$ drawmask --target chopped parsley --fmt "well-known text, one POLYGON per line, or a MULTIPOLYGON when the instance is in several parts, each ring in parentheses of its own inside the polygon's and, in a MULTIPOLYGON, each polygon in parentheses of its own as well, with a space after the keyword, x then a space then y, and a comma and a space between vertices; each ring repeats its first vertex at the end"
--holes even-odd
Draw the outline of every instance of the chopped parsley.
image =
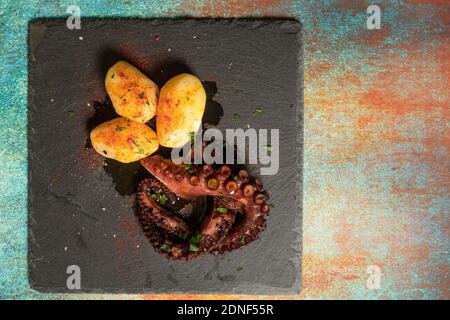
POLYGON ((114 73, 111 75, 111 79, 114 79, 115 74, 114 73))
POLYGON ((198 232, 196 233, 189 238, 189 242, 191 245, 198 246, 202 239, 202 235, 198 232))
POLYGON ((191 164, 187 164, 185 167, 185 169, 188 173, 192 174, 196 173, 196 171, 195 167, 191 164))
POLYGON ((218 188, 218 181, 215 179, 210 179, 207 183, 208 188, 213 189, 214 189, 214 190, 218 188))
POLYGON ((165 243, 160 247, 161 249, 162 250, 167 253, 170 252, 171 248, 170 245, 169 245, 165 243))
POLYGON ((161 194, 159 197, 159 202, 164 204, 165 203, 167 202, 168 198, 165 194, 161 194))
POLYGON ((189 132, 189 135, 191 144, 193 144, 195 140, 195 132, 189 132))
POLYGON ((68 114, 71 118, 72 117, 75 115, 75 112, 73 111, 69 111, 68 114))
POLYGON ((184 240, 187 240, 187 236, 186 233, 182 232, 180 232, 179 237, 184 240))
POLYGON ((238 121, 240 119, 240 115, 236 113, 233 114, 233 119, 234 121, 238 121))
POLYGON ((138 144, 133 140, 135 139, 130 138, 132 139, 130 139, 133 144, 137 147, 139 148, 140 147, 139 144, 138 144))
POLYGON ((259 108, 256 108, 253 114, 255 116, 259 116, 263 113, 263 109, 259 108))
POLYGON ((236 271, 242 271, 243 269, 244 268, 240 266, 236 268, 236 271))
POLYGON ((275 204, 274 203, 270 203, 272 204, 269 204, 270 209, 271 208, 275 208, 275 204))
POLYGON ((216 209, 216 211, 223 214, 227 213, 228 209, 223 207, 220 207, 216 209))
POLYGON ((153 193, 150 195, 151 199, 155 200, 159 199, 159 194, 155 193, 153 193))
POLYGON ((154 192, 150 194, 150 198, 154 200, 156 200, 163 204, 166 202, 167 202, 168 198, 165 194, 161 194, 157 192, 154 192))
POLYGON ((240 241, 241 244, 245 244, 245 235, 242 235, 239 241, 240 241))
POLYGON ((196 245, 192 244, 190 244, 189 249, 190 252, 197 252, 199 249, 196 245))
POLYGON ((145 98, 144 97, 144 92, 140 92, 142 93, 139 93, 138 97, 141 99, 145 98))
POLYGON ((264 194, 259 194, 257 197, 258 200, 265 200, 265 198, 266 198, 264 194))
POLYGON ((144 155, 145 153, 145 151, 141 149, 136 152, 139 154, 140 154, 144 155))
POLYGON ((116 127, 116 131, 120 132, 126 129, 125 127, 116 127))
POLYGON ((145 104, 148 105, 150 105, 148 100, 146 100, 145 104))
POLYGON ((264 147, 265 150, 269 152, 273 151, 272 150, 272 146, 270 145, 268 145, 264 147))

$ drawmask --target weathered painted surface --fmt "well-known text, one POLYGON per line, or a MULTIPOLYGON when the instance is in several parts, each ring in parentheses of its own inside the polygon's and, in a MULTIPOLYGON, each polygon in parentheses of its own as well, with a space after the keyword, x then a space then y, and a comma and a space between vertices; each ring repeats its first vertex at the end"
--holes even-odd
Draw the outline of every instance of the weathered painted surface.
MULTIPOLYGON (((215 16, 287 16, 299 18, 304 25, 305 61, 305 120, 303 289, 297 298, 434 298, 449 299, 449 180, 449 71, 448 63, 450 51, 448 21, 450 6, 443 0, 382 1, 380 6, 382 10, 382 29, 370 31, 366 29, 367 1, 285 1, 281 0, 241 1, 173 1, 77 1, 83 16, 131 16, 140 17, 215 16), (380 290, 368 290, 365 285, 368 265, 379 265, 382 273, 380 290)), ((65 2, 32 1, 24 3, 2 0, 0 4, 0 44, 2 51, 0 58, 0 133, 0 298, 137 298, 160 299, 201 298, 240 298, 236 296, 122 295, 42 295, 29 289, 27 281, 27 141, 26 137, 27 91, 27 23, 31 18, 65 16, 65 2)))

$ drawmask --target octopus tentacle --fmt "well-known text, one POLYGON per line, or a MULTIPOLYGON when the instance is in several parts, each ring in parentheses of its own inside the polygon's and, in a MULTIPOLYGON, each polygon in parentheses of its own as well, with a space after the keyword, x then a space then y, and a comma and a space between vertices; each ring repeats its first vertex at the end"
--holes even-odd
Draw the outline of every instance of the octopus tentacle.
POLYGON ((181 234, 191 235, 193 231, 192 227, 181 218, 171 213, 160 206, 155 200, 151 198, 152 192, 156 188, 174 202, 174 195, 163 185, 157 180, 148 178, 141 182, 138 187, 138 201, 142 211, 147 211, 154 224, 161 228, 163 228, 166 232, 177 235, 181 234))
POLYGON ((211 212, 204 217, 197 230, 199 241, 193 246, 197 249, 195 253, 187 252, 187 247, 192 250, 192 243, 176 236, 176 232, 185 232, 190 235, 195 234, 188 224, 183 224, 183 219, 164 210, 148 197, 145 192, 140 192, 138 198, 141 204, 141 208, 153 225, 160 228, 159 234, 170 235, 171 247, 170 258, 179 259, 189 259, 203 252, 209 252, 217 254, 239 248, 255 240, 266 227, 265 216, 269 214, 270 209, 267 203, 269 196, 259 179, 250 177, 249 173, 245 170, 240 170, 233 174, 233 169, 225 164, 218 169, 214 169, 211 165, 195 166, 178 165, 159 156, 151 156, 141 160, 141 164, 158 180, 152 179, 151 185, 165 186, 164 192, 186 199, 192 199, 202 196, 213 196, 214 204, 211 212), (163 222, 158 221, 159 217, 163 217, 163 222), (171 251, 175 248, 175 254, 171 251))
POLYGON ((197 256, 201 252, 193 252, 189 251, 189 244, 176 238, 175 238, 154 224, 153 219, 150 214, 148 210, 144 211, 141 211, 139 217, 144 233, 149 240, 150 243, 157 252, 165 256, 170 259, 177 260, 188 260, 193 258, 197 256))
POLYGON ((153 178, 148 178, 139 183, 137 200, 140 210, 140 221, 144 228, 144 232, 149 238, 152 245, 158 252, 172 259, 177 259, 188 260, 204 252, 208 252, 213 245, 215 245, 227 234, 235 219, 236 211, 231 209, 227 209, 225 200, 219 197, 215 198, 212 210, 202 222, 196 235, 192 227, 181 218, 161 207, 156 200, 151 198, 152 191, 157 190, 168 196, 173 196, 173 193, 159 181, 153 178), (191 240, 192 237, 198 237, 194 244, 191 240), (159 229, 157 233, 155 229, 159 229))
POLYGON ((242 216, 242 220, 235 226, 233 226, 223 239, 210 249, 210 252, 217 254, 222 253, 236 249, 241 247, 257 239, 259 233, 263 231, 266 226, 266 222, 263 214, 260 213, 255 210, 249 211, 247 210, 242 216))
POLYGON ((211 247, 215 245, 225 237, 228 232, 233 224, 235 220, 236 214, 235 210, 226 208, 226 201, 222 198, 216 198, 212 212, 204 218, 200 227, 200 233, 202 236, 202 248, 206 251, 210 251, 211 247))

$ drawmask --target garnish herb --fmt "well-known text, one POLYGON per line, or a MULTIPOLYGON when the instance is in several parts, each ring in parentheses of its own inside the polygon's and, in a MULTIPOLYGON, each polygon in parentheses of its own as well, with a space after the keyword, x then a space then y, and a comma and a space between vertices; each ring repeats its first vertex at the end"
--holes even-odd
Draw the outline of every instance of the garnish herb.
POLYGON ((272 150, 272 146, 270 145, 268 145, 264 147, 265 150, 269 152, 273 151, 272 150))
POLYGON ((202 235, 198 232, 196 233, 189 238, 189 243, 193 245, 198 246, 198 245, 201 241, 202 239, 202 235))
POLYGON ((115 75, 114 72, 111 76, 111 79, 113 79, 115 75))
POLYGON ((138 97, 141 99, 145 98, 144 97, 144 92, 140 92, 142 93, 139 93, 138 97))
POLYGON ((275 204, 273 203, 272 203, 268 205, 270 206, 268 207, 275 208, 275 204))
POLYGON ((171 249, 170 245, 169 245, 165 243, 161 246, 161 250, 162 250, 168 253, 168 251, 169 253, 171 249))
POLYGON ((242 235, 239 241, 240 241, 241 244, 245 244, 245 235, 242 235))
POLYGON ((199 249, 196 245, 192 244, 190 244, 189 251, 193 252, 197 252, 199 249))
POLYGON ((74 111, 69 111, 68 114, 70 117, 73 117, 75 113, 74 111))
POLYGON ((187 164, 185 167, 185 169, 188 173, 193 174, 196 172, 195 167, 194 168, 192 164, 187 164))
POLYGON ((179 237, 184 240, 187 240, 187 236, 186 233, 182 232, 180 232, 179 237))
POLYGON ((189 135, 191 144, 193 144, 195 140, 195 132, 189 132, 189 135))
POLYGON ((141 154, 145 154, 145 151, 141 149, 136 153, 141 154))
POLYGON ((155 192, 150 194, 151 199, 155 200, 159 200, 158 201, 163 204, 166 202, 167 202, 168 198, 165 194, 161 194, 157 192, 155 192))
POLYGON ((150 198, 151 196, 151 199, 155 200, 159 198, 159 195, 156 193, 151 193, 150 198))
POLYGON ((212 180, 207 181, 209 182, 207 183, 209 188, 214 189, 217 187, 217 182, 211 179, 212 180))
POLYGON ((234 121, 238 121, 240 119, 240 115, 236 113, 233 114, 233 119, 234 121))
POLYGON ((127 128, 121 127, 116 127, 116 131, 120 132, 126 129, 127 128))
POLYGON ((161 194, 159 197, 159 198, 160 203, 164 203, 163 204, 167 202, 168 198, 165 194, 161 194))
POLYGON ((242 271, 243 269, 244 268, 240 266, 236 268, 236 271, 242 271))
POLYGON ((227 213, 228 209, 226 208, 220 207, 216 209, 216 211, 223 214, 227 213))
POLYGON ((139 148, 140 146, 135 142, 133 138, 130 138, 131 142, 137 147, 139 148))
POLYGON ((263 109, 259 108, 255 109, 255 110, 253 114, 255 116, 259 116, 263 113, 263 109))

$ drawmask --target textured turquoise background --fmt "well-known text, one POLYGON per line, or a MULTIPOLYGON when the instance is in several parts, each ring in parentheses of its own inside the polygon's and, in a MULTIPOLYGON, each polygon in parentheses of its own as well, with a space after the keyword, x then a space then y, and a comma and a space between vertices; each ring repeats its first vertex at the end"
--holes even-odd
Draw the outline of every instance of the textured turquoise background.
MULTIPOLYGON (((134 16, 138 17, 215 16, 289 16, 299 18, 304 26, 305 58, 305 118, 304 227, 303 290, 297 298, 396 298, 449 299, 449 189, 448 85, 449 37, 448 18, 450 14, 448 1, 385 1, 381 3, 383 29, 371 32, 365 28, 367 1, 290 1, 286 0, 230 1, 43 1, 0 1, 0 6, 0 230, 0 298, 80 298, 158 298, 178 299, 177 295, 77 295, 41 294, 29 289, 27 279, 27 131, 27 26, 30 19, 44 17, 64 17, 67 5, 80 5, 82 17, 134 16), (364 286, 367 265, 379 265, 384 273, 380 290, 369 290, 364 286)), ((186 298, 224 298, 219 295, 205 296, 182 296, 186 298)))

